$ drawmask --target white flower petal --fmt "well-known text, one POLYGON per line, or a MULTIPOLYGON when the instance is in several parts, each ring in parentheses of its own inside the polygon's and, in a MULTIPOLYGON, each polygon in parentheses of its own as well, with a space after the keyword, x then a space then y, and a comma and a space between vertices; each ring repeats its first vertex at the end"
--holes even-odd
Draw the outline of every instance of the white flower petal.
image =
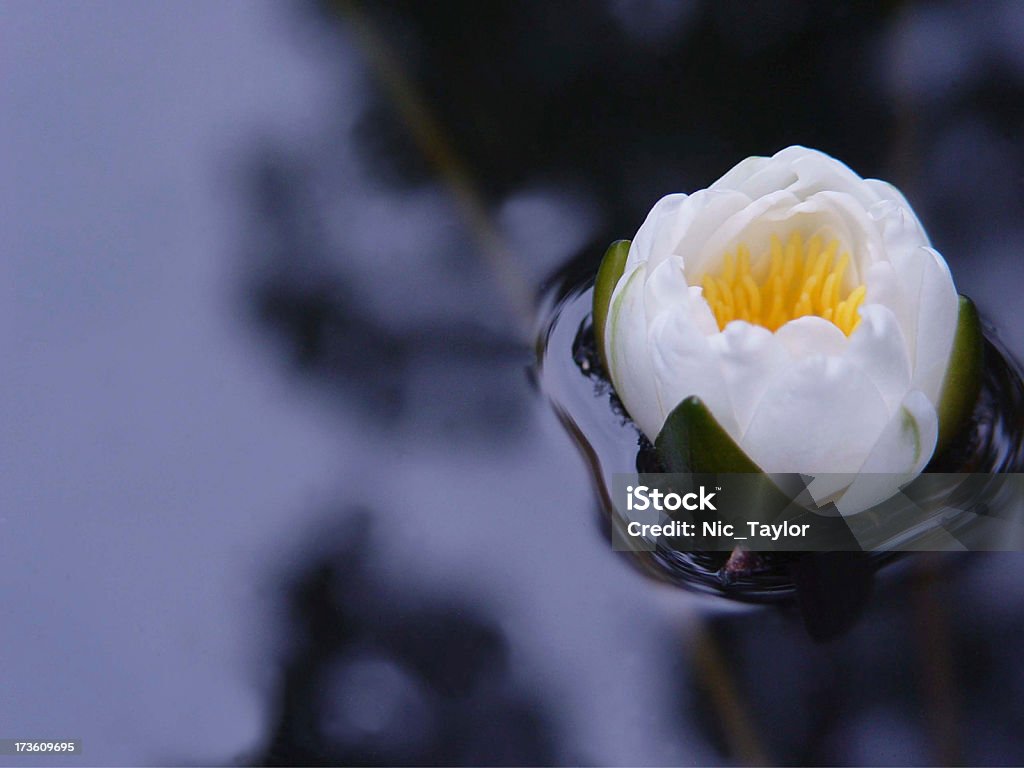
POLYGON ((889 419, 888 411, 876 387, 862 371, 844 358, 815 356, 797 361, 781 370, 768 385, 741 441, 741 445, 755 462, 768 472, 798 472, 808 474, 854 472, 859 469, 889 419))
POLYGON ((865 300, 861 310, 875 304, 883 306, 892 312, 898 323, 907 346, 908 358, 913 362, 916 343, 917 312, 906 292, 900 283, 900 279, 893 264, 886 261, 872 264, 867 271, 864 283, 867 289, 865 300))
POLYGON ((886 307, 877 304, 861 307, 861 322, 850 338, 845 358, 861 369, 877 387, 887 406, 889 413, 895 413, 910 386, 911 378, 911 362, 904 337, 895 315, 886 307))
POLYGON ((913 210, 907 199, 899 189, 890 183, 883 180, 871 178, 867 178, 863 180, 864 186, 871 190, 875 197, 875 202, 890 201, 895 203, 909 210, 913 210))
POLYGON ((778 222, 790 217, 790 211, 800 202, 797 198, 785 191, 780 191, 756 200, 719 222, 712 233, 704 242, 700 249, 688 254, 685 259, 688 279, 691 283, 696 282, 709 270, 715 270, 722 262, 727 251, 735 249, 737 241, 747 240, 748 244, 764 239, 767 244, 767 237, 761 238, 761 232, 750 233, 751 228, 759 225, 766 232, 775 231, 778 222))
POLYGON ((605 334, 606 355, 610 377, 617 393, 632 418, 645 434, 656 436, 666 415, 660 407, 648 343, 648 326, 644 304, 644 283, 647 272, 647 266, 641 263, 630 273, 621 278, 612 296, 605 334))
POLYGON ((720 331, 717 320, 703 295, 702 286, 688 286, 684 274, 682 257, 672 254, 653 268, 647 263, 649 274, 645 282, 644 294, 645 308, 649 324, 664 312, 676 312, 684 307, 689 313, 690 319, 705 336, 717 335, 720 331))
POLYGON ((704 242, 718 227, 720 223, 750 204, 750 198, 737 192, 725 191, 701 190, 691 195, 676 194, 666 196, 657 202, 638 232, 632 243, 626 266, 627 272, 635 263, 648 262, 652 269, 670 256, 697 253, 702 247, 704 242))
POLYGON ((750 156, 737 164, 716 181, 709 186, 709 190, 717 190, 740 191, 752 176, 762 170, 772 162, 772 158, 759 156, 750 156))
POLYGON ((956 331, 959 313, 959 299, 946 263, 935 250, 929 248, 923 249, 931 256, 924 274, 918 308, 919 316, 914 378, 912 384, 922 390, 933 403, 938 403, 949 362, 956 331))
MULTIPOLYGON (((867 215, 880 228, 887 254, 910 251, 919 247, 930 247, 930 241, 914 212, 904 202, 888 197, 872 205, 867 210, 867 215)), ((888 185, 884 185, 891 188, 893 194, 899 195, 898 191, 888 185)))
MULTIPOLYGON (((899 277, 893 265, 888 261, 871 264, 866 272, 864 285, 867 289, 864 305, 879 303, 886 306, 900 318, 901 310, 906 310, 907 317, 912 316, 906 303, 906 297, 899 283, 899 277)), ((905 332, 909 330, 903 325, 901 319, 901 325, 904 329, 906 338, 912 338, 905 332)))
POLYGON ((922 471, 933 454, 938 433, 938 421, 936 408, 920 390, 912 390, 906 396, 883 433, 860 469, 864 473, 892 473, 914 477, 922 471))
POLYGON ((842 250, 850 252, 853 257, 844 282, 848 288, 861 283, 866 270, 873 264, 886 259, 885 244, 880 233, 857 198, 850 194, 831 191, 821 191, 808 198, 801 206, 801 210, 820 212, 822 223, 831 228, 836 238, 840 241, 842 250))
POLYGON ((749 206, 751 202, 750 198, 742 193, 725 190, 703 190, 690 196, 688 212, 692 214, 692 219, 676 245, 675 253, 684 259, 684 264, 689 267, 688 259, 702 253, 708 240, 724 222, 749 206))
POLYGON ((769 329, 742 321, 733 321, 723 331, 710 337, 709 342, 711 348, 718 357, 718 363, 725 381, 738 429, 738 434, 743 434, 772 377, 780 368, 788 363, 790 358, 783 344, 769 329))
POLYGON ((775 332, 775 336, 785 346, 791 357, 795 359, 815 355, 842 355, 848 343, 848 337, 833 323, 816 316, 804 316, 785 323, 775 332))
POLYGON ((920 390, 909 392, 872 449, 853 482, 835 504, 843 515, 854 514, 884 501, 921 472, 933 454, 938 434, 938 421, 936 409, 920 390))
POLYGON ((676 243, 687 225, 689 217, 677 216, 689 196, 685 194, 670 194, 657 201, 632 240, 626 262, 624 274, 629 274, 638 264, 658 261, 674 251, 676 243))
POLYGON ((878 197, 878 202, 869 207, 869 214, 877 205, 879 210, 889 210, 890 206, 885 204, 889 203, 902 210, 899 217, 901 227, 916 231, 921 240, 918 245, 930 246, 931 243, 924 228, 907 199, 900 190, 890 183, 877 179, 865 179, 864 184, 878 197))
POLYGON ((934 249, 921 247, 907 253, 894 254, 893 265, 904 296, 905 306, 917 309, 914 323, 912 353, 914 357, 914 370, 912 385, 923 392, 932 403, 937 403, 948 364, 956 328, 959 308, 958 297, 947 265, 934 249))
POLYGON ((800 146, 792 146, 780 151, 770 158, 749 158, 723 177, 711 187, 738 190, 755 199, 779 190, 786 190, 799 197, 804 198, 826 189, 854 195, 867 204, 874 202, 873 194, 863 186, 863 179, 843 163, 819 151, 800 146))
POLYGON ((668 255, 657 263, 647 262, 647 275, 644 286, 644 301, 648 320, 652 321, 663 312, 675 312, 681 307, 690 307, 690 288, 687 283, 683 269, 683 259, 675 255, 668 255))
MULTIPOLYGON (((722 427, 735 439, 740 435, 724 377, 719 367, 717 356, 710 346, 708 339, 695 325, 688 311, 682 307, 674 312, 664 312, 651 323, 649 338, 652 364, 660 403, 664 406, 665 416, 687 397, 696 396, 702 400, 722 427)), ((653 440, 656 434, 646 433, 653 440)), ((664 416, 657 430, 663 425, 664 416)))
POLYGON ((694 323, 705 336, 710 336, 719 332, 718 323, 709 305, 703 295, 703 289, 699 286, 692 286, 688 289, 690 300, 690 315, 694 323))

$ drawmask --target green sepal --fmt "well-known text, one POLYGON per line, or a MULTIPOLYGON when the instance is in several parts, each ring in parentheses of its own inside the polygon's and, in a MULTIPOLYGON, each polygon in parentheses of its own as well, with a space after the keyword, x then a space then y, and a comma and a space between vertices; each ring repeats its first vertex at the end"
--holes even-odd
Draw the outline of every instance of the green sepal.
POLYGON ((961 295, 959 299, 958 321, 949 363, 943 384, 938 406, 939 430, 935 455, 942 452, 963 427, 973 410, 980 393, 982 376, 984 339, 980 317, 974 304, 969 298, 961 295))
POLYGON ((627 240, 617 240, 608 247, 598 269, 594 287, 592 320, 596 343, 602 363, 608 372, 608 366, 605 356, 604 333, 613 292, 624 271, 631 241, 627 240))
POLYGON ((669 415, 654 444, 665 472, 715 476, 715 482, 720 481, 719 475, 736 473, 747 477, 734 479, 730 484, 734 489, 739 482, 745 490, 744 519, 753 522, 771 522, 792 514, 792 500, 799 496, 804 486, 787 483, 789 493, 784 493, 771 477, 765 473, 739 446, 721 426, 699 398, 692 396, 680 403, 669 415))
POLYGON ((682 401, 669 415, 655 442, 655 446, 665 472, 678 473, 762 473, 761 469, 747 455, 719 424, 702 400, 694 395, 682 401))

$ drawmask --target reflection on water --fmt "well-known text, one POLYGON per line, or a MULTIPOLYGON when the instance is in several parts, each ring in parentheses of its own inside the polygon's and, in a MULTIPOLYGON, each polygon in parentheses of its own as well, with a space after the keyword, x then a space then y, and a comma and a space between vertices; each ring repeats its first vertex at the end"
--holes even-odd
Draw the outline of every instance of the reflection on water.
POLYGON ((396 590, 376 580, 366 561, 372 548, 370 509, 352 513, 335 549, 304 565, 287 592, 291 622, 290 647, 281 684, 281 705, 265 751, 252 761, 258 765, 544 765, 557 761, 550 719, 535 694, 521 689, 505 637, 494 621, 470 606, 396 590))

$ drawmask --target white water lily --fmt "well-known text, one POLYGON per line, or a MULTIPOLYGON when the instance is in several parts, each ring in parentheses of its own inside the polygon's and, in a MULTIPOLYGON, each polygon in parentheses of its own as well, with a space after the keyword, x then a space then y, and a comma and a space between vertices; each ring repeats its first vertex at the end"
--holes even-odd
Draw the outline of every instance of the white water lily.
POLYGON ((917 476, 933 455, 939 431, 938 409, 958 323, 958 298, 947 264, 936 251, 903 194, 887 182, 862 178, 842 163, 820 152, 794 145, 769 158, 751 156, 705 190, 663 197, 654 207, 632 241, 600 332, 609 375, 621 400, 640 429, 654 442, 672 409, 691 395, 700 398, 720 425, 755 464, 768 473, 848 474, 814 496, 836 495, 859 473, 886 473, 906 479, 917 476))

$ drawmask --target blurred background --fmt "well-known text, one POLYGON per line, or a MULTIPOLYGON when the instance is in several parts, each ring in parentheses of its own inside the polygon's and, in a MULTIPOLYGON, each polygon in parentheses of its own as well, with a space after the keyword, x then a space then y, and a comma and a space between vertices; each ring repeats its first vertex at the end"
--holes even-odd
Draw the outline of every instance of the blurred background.
POLYGON ((586 279, 610 240, 631 236, 660 195, 704 187, 742 158, 802 142, 903 188, 958 280, 1019 359, 1024 349, 1018 301, 1024 284, 1024 3, 698 2, 658 0, 318 3, 244 2, 0 2, 0 179, 0 738, 82 739, 83 753, 60 764, 1011 764, 1024 762, 1024 670, 1015 641, 1024 629, 1024 557, 1012 554, 906 561, 881 577, 856 624, 828 640, 814 639, 793 609, 746 607, 653 583, 609 549, 585 464, 531 376, 539 297, 557 281, 586 279))

